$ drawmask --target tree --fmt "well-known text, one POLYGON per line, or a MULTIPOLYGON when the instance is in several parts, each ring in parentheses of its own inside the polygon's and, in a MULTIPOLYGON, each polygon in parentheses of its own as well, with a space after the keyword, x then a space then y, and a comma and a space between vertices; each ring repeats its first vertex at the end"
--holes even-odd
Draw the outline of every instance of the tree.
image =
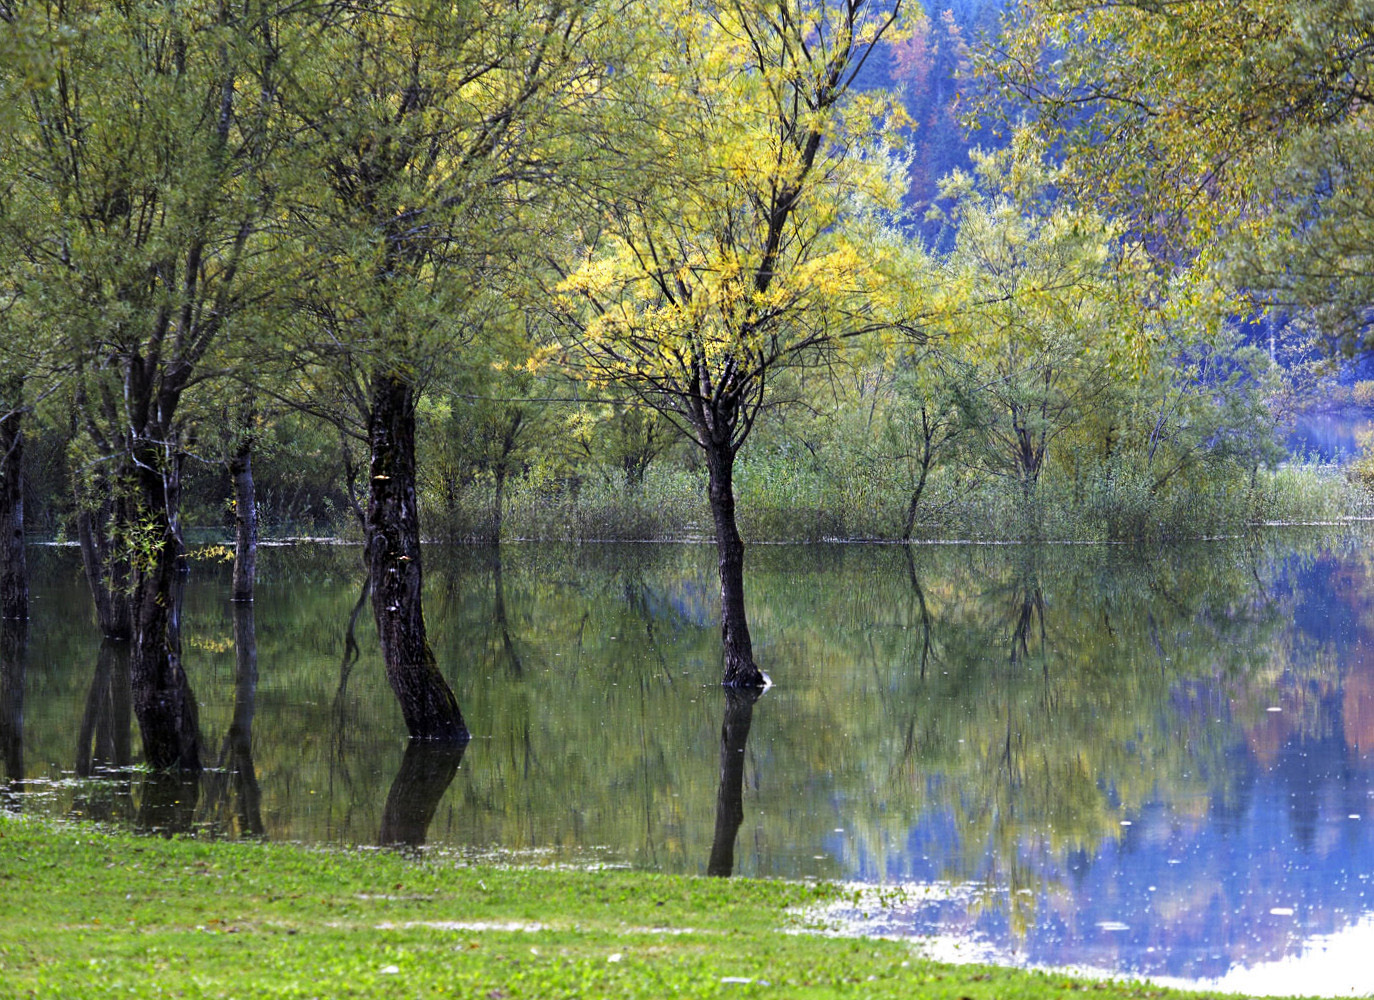
POLYGON ((1073 187, 1131 221, 1160 259, 1213 265, 1237 287, 1276 307, 1316 310, 1349 347, 1367 336, 1374 243, 1374 197, 1366 180, 1374 159, 1374 136, 1369 129, 1370 96, 1374 91, 1374 53, 1368 41, 1374 6, 1369 0, 1203 0, 1185 4, 1038 0, 1021 6, 1001 41, 980 53, 978 64, 994 99, 1012 98, 1014 114, 1063 153, 1073 187))
POLYGON ((599 4, 580 0, 400 0, 391 4, 350 8, 317 54, 315 86, 292 94, 291 119, 313 154, 317 186, 300 192, 289 213, 299 232, 306 340, 299 357, 334 375, 334 385, 353 400, 369 453, 365 532, 374 610, 388 676, 413 738, 465 742, 469 736, 462 714, 430 648, 424 622, 415 440, 417 403, 429 380, 459 344, 472 340, 507 304, 500 292, 535 232, 527 210, 554 182, 568 133, 559 133, 595 80, 597 59, 587 46, 608 13, 599 4))
POLYGON ((255 241, 279 178, 268 178, 268 155, 274 147, 274 98, 286 65, 279 58, 320 22, 313 14, 294 23, 271 4, 147 3, 119 6, 39 1, 6 8, 6 91, 24 95, 16 125, 0 155, 0 168, 26 221, 16 233, 35 314, 56 333, 58 355, 71 375, 85 446, 87 496, 100 496, 99 515, 83 519, 83 552, 102 561, 88 566, 106 634, 132 633, 134 702, 148 761, 154 768, 200 769, 196 706, 183 665, 172 590, 180 556, 179 489, 185 448, 182 399, 211 374, 204 362, 232 323, 247 324, 250 307, 260 300, 255 241))
POLYGON ((721 585, 725 686, 758 687, 767 682, 754 659, 744 604, 742 543, 735 519, 734 462, 769 399, 769 385, 777 369, 814 363, 846 339, 895 325, 879 277, 895 255, 860 227, 865 209, 897 207, 903 188, 882 148, 899 116, 884 93, 855 93, 851 84, 881 38, 898 35, 903 2, 871 3, 861 0, 791 0, 782 4, 736 0, 718 5, 667 2, 645 5, 664 33, 644 79, 622 83, 638 134, 632 145, 642 183, 611 194, 604 226, 583 231, 584 251, 565 270, 559 290, 558 346, 590 382, 623 386, 666 417, 701 450, 706 461, 721 585))
POLYGON ((1094 213, 1055 202, 1058 172, 1044 163, 1033 143, 1022 142, 996 154, 974 153, 976 176, 957 171, 942 186, 958 233, 953 251, 942 259, 943 286, 952 292, 944 315, 934 323, 972 371, 973 390, 962 393, 961 407, 981 444, 981 462, 988 472, 1013 479, 1026 501, 1033 495, 1055 439, 1083 420, 1115 381, 1135 381, 1148 356, 1151 332, 1146 309, 1149 273, 1121 231, 1094 213))
POLYGON ((888 455, 902 464, 907 471, 909 497, 900 540, 910 542, 931 474, 939 465, 948 461, 955 450, 969 435, 970 424, 966 417, 966 402, 975 391, 976 372, 932 337, 918 355, 901 362, 893 378, 896 401, 884 428, 888 455))
POLYGON ((450 532, 456 526, 460 494, 474 485, 491 486, 489 512, 465 533, 494 545, 500 542, 507 484, 522 466, 526 453, 547 428, 539 427, 549 405, 539 398, 549 393, 521 363, 528 355, 528 341, 522 336, 508 337, 492 322, 482 340, 466 347, 463 365, 443 379, 425 416, 432 428, 427 474, 422 476, 428 493, 444 508, 450 532))

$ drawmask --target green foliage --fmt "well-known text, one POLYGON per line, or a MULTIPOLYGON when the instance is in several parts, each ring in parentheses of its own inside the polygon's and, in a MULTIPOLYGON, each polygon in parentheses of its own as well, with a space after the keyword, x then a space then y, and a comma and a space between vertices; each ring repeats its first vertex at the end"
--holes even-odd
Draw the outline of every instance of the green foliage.
POLYGON ((1371 191, 1364 178, 1374 157, 1365 98, 1374 68, 1367 38, 1374 7, 1366 0, 1213 0, 1184 4, 1141 2, 1086 4, 1071 0, 1038 0, 1016 6, 1001 39, 979 52, 976 72, 991 85, 985 111, 1010 98, 1007 120, 1024 121, 1045 141, 1063 151, 1071 186, 1154 239, 1147 241, 1157 258, 1172 265, 1191 260, 1224 276, 1238 294, 1317 314, 1325 331, 1355 346, 1365 334, 1370 293, 1371 191))
MULTIPOLYGON (((465 3, 303 12, 290 6, 19 4, 0 32, 0 89, 28 99, 3 103, 0 372, 27 376, 30 523, 47 536, 74 536, 75 494, 107 500, 123 479, 96 482, 120 450, 183 480, 184 521, 214 531, 226 524, 227 485, 218 465, 233 444, 251 436, 264 532, 353 533, 371 376, 388 370, 420 391, 420 491, 428 533, 437 537, 698 537, 710 523, 684 486, 701 465, 671 440, 696 401, 719 403, 734 447, 757 426, 756 455, 740 452, 739 516, 748 537, 1155 537, 1348 508, 1356 496, 1313 470, 1278 471, 1277 431, 1310 399, 1315 372, 1283 356, 1280 369, 1238 339, 1219 277, 1311 305, 1328 288, 1346 311, 1362 294, 1368 133, 1361 106, 1294 70, 1336 64, 1363 81, 1368 52, 1350 42, 1364 6, 1200 3, 1166 15, 1143 3, 1096 9, 1050 0, 1020 7, 1004 63, 966 47, 977 2, 935 22, 888 3, 847 24, 830 2, 801 4, 807 20, 779 26, 752 2, 713 15, 690 4, 465 3), (850 91, 788 38, 814 28, 837 58, 856 60, 876 42, 914 90, 968 59, 1013 90, 1044 82, 1032 128, 943 182, 944 253, 917 246, 890 224, 912 156, 927 170, 930 151, 895 150, 905 126, 894 94, 850 91), (1195 253, 1167 279, 1145 217, 1175 222, 1195 253), (1065 111, 1080 99, 1118 139, 1108 157, 1065 111), (826 107, 798 118, 777 95, 813 92, 826 107), (1275 274, 1264 268, 1291 252, 1314 266, 1275 274), (1239 72, 1219 38, 1246 55, 1253 75, 1239 72), (1125 82, 1119 94, 1096 87, 1108 70, 1125 82), (1098 196, 1100 211, 1065 194, 1098 196), (1069 159, 1047 161, 1053 139, 1069 159)), ((922 117, 942 116, 947 94, 912 94, 922 117)), ((1314 344, 1335 322, 1302 331, 1314 344)))
POLYGON ((1374 495, 1374 431, 1366 430, 1357 433, 1357 442, 1359 446, 1359 453, 1347 468, 1346 475, 1351 482, 1374 495))

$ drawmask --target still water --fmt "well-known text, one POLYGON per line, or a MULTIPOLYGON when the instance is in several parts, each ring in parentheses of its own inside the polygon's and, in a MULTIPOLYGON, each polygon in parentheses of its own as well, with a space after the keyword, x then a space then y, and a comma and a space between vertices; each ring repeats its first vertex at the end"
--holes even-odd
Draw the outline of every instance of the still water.
POLYGON ((757 655, 777 685, 757 700, 727 699, 721 689, 714 552, 705 546, 537 546, 427 551, 427 615, 435 648, 475 737, 464 753, 407 751, 402 720, 386 686, 366 605, 356 617, 362 581, 358 549, 326 546, 265 549, 256 608, 231 606, 227 566, 196 561, 184 595, 184 643, 210 769, 194 784, 160 783, 141 773, 123 651, 100 643, 73 551, 36 551, 34 616, 25 635, 5 634, 0 710, 5 809, 209 835, 335 844, 403 843, 532 863, 597 862, 676 872, 829 879, 903 887, 897 903, 829 913, 841 929, 930 938, 937 954, 1043 966, 1075 966, 1244 991, 1374 993, 1374 708, 1374 535, 1327 532, 1144 551, 1113 547, 753 547, 746 580, 757 655))

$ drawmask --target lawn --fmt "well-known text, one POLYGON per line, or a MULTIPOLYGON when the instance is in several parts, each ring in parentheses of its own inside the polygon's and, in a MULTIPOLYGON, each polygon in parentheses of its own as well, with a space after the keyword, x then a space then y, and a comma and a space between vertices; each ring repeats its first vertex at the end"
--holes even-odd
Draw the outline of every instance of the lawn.
POLYGON ((306 849, 295 845, 140 837, 76 825, 59 825, 0 813, 0 997, 219 997, 517 998, 684 997, 1043 998, 1089 993, 1101 998, 1188 996, 1148 985, 1070 979, 1065 976, 926 962, 908 942, 843 938, 804 932, 803 907, 834 900, 846 890, 832 885, 669 876, 641 872, 472 865, 452 855, 306 849))

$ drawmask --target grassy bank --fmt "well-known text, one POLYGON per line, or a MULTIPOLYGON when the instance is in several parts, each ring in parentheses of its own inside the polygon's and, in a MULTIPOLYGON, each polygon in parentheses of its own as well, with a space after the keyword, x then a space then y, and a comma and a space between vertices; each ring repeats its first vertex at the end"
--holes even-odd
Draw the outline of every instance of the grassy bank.
POLYGON ((697 997, 1033 998, 1071 996, 1086 991, 1105 998, 1187 996, 1158 988, 972 966, 943 966, 919 959, 907 943, 784 933, 782 927, 798 927, 797 908, 834 899, 843 891, 833 886, 661 876, 647 873, 480 867, 433 855, 417 861, 389 852, 319 852, 288 845, 168 840, 109 834, 87 827, 50 825, 0 814, 0 990, 4 997, 460 997, 464 998, 697 997))

